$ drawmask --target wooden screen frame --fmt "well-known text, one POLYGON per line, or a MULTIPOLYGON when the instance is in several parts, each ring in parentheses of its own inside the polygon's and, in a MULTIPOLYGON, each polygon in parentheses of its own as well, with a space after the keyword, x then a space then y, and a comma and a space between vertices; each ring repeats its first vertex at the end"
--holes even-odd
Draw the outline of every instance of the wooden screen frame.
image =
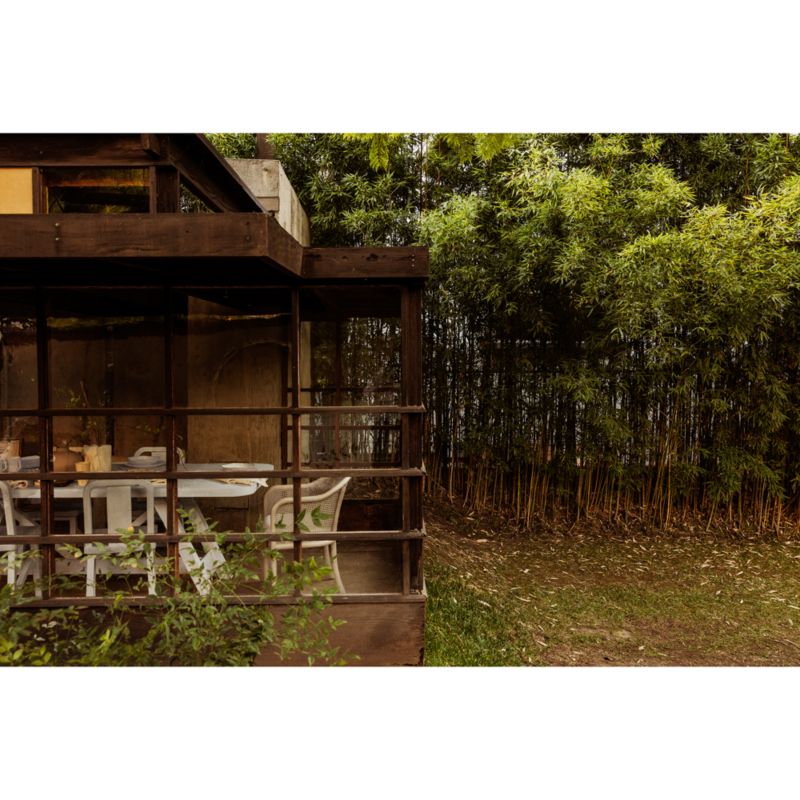
MULTIPOLYGON (((162 291, 164 319, 164 406, 140 407, 53 408, 51 398, 48 315, 51 288, 38 284, 13 288, 33 290, 36 304, 37 408, 3 408, 4 416, 38 418, 41 501, 41 532, 37 535, 16 535, 15 543, 38 545, 42 553, 44 600, 27 602, 25 606, 105 606, 118 602, 114 597, 66 597, 53 595, 50 580, 55 572, 55 546, 62 544, 80 545, 89 542, 119 542, 119 534, 59 534, 54 532, 54 481, 75 480, 75 473, 53 471, 53 418, 64 416, 117 416, 160 415, 167 420, 167 471, 136 473, 140 478, 165 478, 167 483, 167 517, 170 522, 165 532, 144 536, 144 540, 166 546, 175 577, 180 576, 179 542, 187 540, 194 542, 215 540, 216 534, 178 534, 178 480, 186 475, 177 470, 178 426, 190 416, 233 415, 280 415, 283 441, 291 417, 292 458, 289 464, 284 451, 281 469, 268 472, 233 470, 191 473, 197 478, 248 477, 287 479, 292 482, 295 519, 299 512, 302 480, 323 477, 377 477, 400 478, 402 526, 396 530, 339 531, 321 534, 303 533, 295 523, 292 533, 294 559, 301 558, 302 541, 329 539, 359 542, 400 541, 402 553, 402 593, 333 595, 333 603, 414 600, 424 591, 422 564, 422 544, 425 534, 422 510, 424 470, 422 460, 422 427, 425 410, 422 404, 421 282, 400 286, 401 405, 376 406, 301 406, 300 401, 301 312, 300 292, 308 288, 323 290, 332 283, 318 285, 299 283, 289 287, 291 299, 290 334, 290 362, 283 371, 284 388, 291 374, 290 404, 277 407, 192 407, 176 404, 175 343, 176 293, 208 287, 165 283, 136 285, 137 289, 162 291), (300 418, 311 413, 351 414, 356 413, 388 413, 400 415, 401 439, 401 464, 399 468, 332 469, 303 467, 300 443, 300 418)), ((161 601, 157 598, 131 596, 123 599, 127 605, 150 605, 161 601)), ((31 479, 31 473, 5 473, 4 480, 31 479)), ((95 479, 119 479, 119 473, 92 473, 95 479)), ((248 534, 228 534, 226 541, 244 541, 248 534)), ((246 288, 273 288, 269 285, 254 283, 246 288)), ((274 598, 268 602, 286 602, 287 598, 274 598)), ((75 288, 102 288, 95 285, 75 288)))

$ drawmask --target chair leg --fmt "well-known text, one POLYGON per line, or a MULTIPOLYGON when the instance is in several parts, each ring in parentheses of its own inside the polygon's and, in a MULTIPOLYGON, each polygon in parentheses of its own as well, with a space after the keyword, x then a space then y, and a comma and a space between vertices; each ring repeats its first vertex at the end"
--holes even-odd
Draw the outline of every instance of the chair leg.
POLYGON ((7 583, 10 587, 15 588, 16 582, 16 552, 13 550, 9 550, 6 555, 7 561, 7 583))
MULTIPOLYGON (((34 590, 36 599, 43 599, 43 593, 41 583, 42 567, 39 549, 38 545, 33 545, 25 562, 24 562, 17 578, 21 588, 27 578, 28 573, 31 574, 34 585, 34 590)), ((22 549, 18 552, 22 553, 22 549)))
POLYGON ((336 544, 335 542, 329 547, 324 548, 326 555, 328 562, 332 564, 333 575, 340 592, 345 595, 346 591, 339 571, 336 544), (330 553, 326 552, 330 549, 330 553))
POLYGON ((38 546, 34 546, 36 553, 33 570, 34 588, 36 599, 43 599, 42 578, 42 565, 41 556, 38 546))
POLYGON ((265 561, 268 566, 269 572, 273 578, 277 578, 278 572, 278 568, 277 559, 273 556, 265 556, 265 561))
POLYGON ((96 597, 96 556, 90 556, 86 562, 86 597, 96 597))
POLYGON ((154 596, 157 594, 156 587, 155 560, 155 547, 151 545, 147 547, 147 553, 146 558, 148 573, 148 594, 154 596))

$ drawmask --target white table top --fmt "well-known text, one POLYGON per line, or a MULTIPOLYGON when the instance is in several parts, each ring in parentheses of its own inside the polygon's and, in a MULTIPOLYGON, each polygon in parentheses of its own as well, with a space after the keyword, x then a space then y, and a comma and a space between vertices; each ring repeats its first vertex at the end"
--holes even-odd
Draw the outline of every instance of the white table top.
MULTIPOLYGON (((266 486, 266 479, 260 478, 234 480, 247 480, 248 484, 228 483, 223 480, 190 478, 178 480, 178 498, 213 498, 240 497, 252 495, 261 487, 266 486)), ((85 486, 78 485, 77 481, 66 485, 54 487, 54 499, 82 499, 85 486)), ((40 488, 30 485, 26 487, 12 489, 12 496, 17 499, 40 499, 40 488)), ((211 464, 186 464, 178 466, 180 471, 224 471, 221 462, 211 464)), ((270 464, 249 464, 238 469, 250 469, 262 471, 271 471, 275 467, 270 464)), ((154 494, 156 498, 166 498, 166 482, 154 484, 154 494)), ((115 464, 113 469, 133 479, 136 477, 137 471, 115 464)), ((81 479, 87 479, 91 473, 81 473, 81 479)), ((132 494, 137 494, 135 488, 132 494)))

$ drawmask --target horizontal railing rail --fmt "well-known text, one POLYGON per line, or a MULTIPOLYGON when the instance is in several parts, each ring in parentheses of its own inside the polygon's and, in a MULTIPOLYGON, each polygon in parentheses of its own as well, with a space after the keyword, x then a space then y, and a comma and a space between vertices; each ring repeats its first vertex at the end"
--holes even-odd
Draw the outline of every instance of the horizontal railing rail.
POLYGON ((197 479, 222 480, 232 478, 301 478, 338 477, 368 478, 373 477, 422 477, 426 474, 423 468, 374 467, 366 468, 325 468, 258 470, 249 470, 233 469, 221 471, 163 471, 129 470, 125 472, 17 472, 0 473, 0 480, 15 481, 24 480, 66 482, 72 482, 79 478, 83 480, 129 480, 133 478, 147 480, 190 480, 197 479))
MULTIPOLYGON (((140 595, 134 596, 96 597, 60 596, 39 600, 31 599, 19 604, 16 608, 23 609, 75 607, 98 608, 106 607, 121 608, 133 608, 156 607, 166 604, 168 597, 140 595)), ((382 593, 352 593, 329 595, 332 605, 362 603, 376 604, 397 603, 423 603, 427 600, 425 594, 406 594, 402 592, 386 592, 382 593)), ((269 597, 258 595, 239 594, 226 597, 226 604, 276 606, 298 605, 308 603, 308 595, 284 595, 269 597)))
POLYGON ((255 406, 211 407, 186 406, 108 407, 82 407, 60 408, 49 407, 41 409, 21 408, 0 409, 0 416, 27 417, 142 416, 247 416, 270 415, 305 416, 313 414, 368 414, 372 415, 385 414, 418 415, 427 413, 424 405, 346 405, 342 406, 316 405, 292 407, 288 406, 255 406))
MULTIPOLYGON (((309 542, 331 540, 339 542, 345 541, 360 542, 401 541, 422 540, 426 537, 425 529, 404 531, 400 530, 384 530, 336 531, 313 533, 286 534, 262 531, 227 533, 183 533, 177 534, 165 532, 160 533, 136 535, 135 542, 163 544, 178 544, 184 542, 196 543, 209 542, 234 543, 269 541, 309 542)), ((125 540, 125 536, 119 533, 97 534, 54 534, 33 535, 17 534, 8 540, 15 544, 23 544, 82 545, 88 543, 119 543, 125 540)))

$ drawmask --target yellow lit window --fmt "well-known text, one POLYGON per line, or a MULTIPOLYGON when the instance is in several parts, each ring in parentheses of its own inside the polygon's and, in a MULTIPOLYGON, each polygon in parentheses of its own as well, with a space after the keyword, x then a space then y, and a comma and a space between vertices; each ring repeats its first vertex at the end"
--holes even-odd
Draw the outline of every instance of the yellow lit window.
POLYGON ((29 214, 33 212, 33 191, 32 168, 0 168, 0 214, 29 214))

